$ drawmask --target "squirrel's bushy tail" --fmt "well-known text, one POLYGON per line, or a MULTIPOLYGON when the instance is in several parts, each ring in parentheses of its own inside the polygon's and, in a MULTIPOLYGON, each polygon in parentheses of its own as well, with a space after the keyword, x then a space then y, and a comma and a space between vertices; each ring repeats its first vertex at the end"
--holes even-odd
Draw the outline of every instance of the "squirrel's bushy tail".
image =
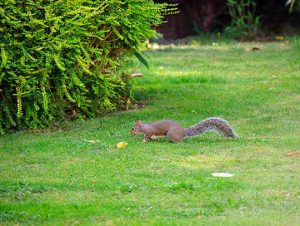
POLYGON ((237 138, 237 135, 234 130, 227 121, 221 118, 213 117, 212 118, 208 118, 198 123, 197 124, 186 129, 185 130, 185 136, 193 136, 209 131, 213 130, 218 132, 222 134, 226 137, 237 138))

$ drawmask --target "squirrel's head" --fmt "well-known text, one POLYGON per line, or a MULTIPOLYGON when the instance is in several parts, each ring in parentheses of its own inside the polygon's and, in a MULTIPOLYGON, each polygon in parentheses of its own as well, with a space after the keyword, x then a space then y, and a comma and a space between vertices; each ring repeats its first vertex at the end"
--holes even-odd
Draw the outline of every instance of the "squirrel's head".
POLYGON ((134 126, 131 130, 131 134, 134 135, 138 134, 142 132, 141 129, 142 123, 140 120, 136 122, 134 126))

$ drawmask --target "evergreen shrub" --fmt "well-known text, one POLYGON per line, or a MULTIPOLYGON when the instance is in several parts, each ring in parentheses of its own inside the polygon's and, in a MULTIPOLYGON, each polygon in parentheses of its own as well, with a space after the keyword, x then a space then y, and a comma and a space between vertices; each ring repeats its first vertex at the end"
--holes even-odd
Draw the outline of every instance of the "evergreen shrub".
POLYGON ((162 13, 168 12, 166 4, 156 4, 150 0, 78 0, 74 1, 64 0, 1 0, 0 13, 0 133, 13 129, 35 128, 47 126, 52 121, 63 117, 72 112, 85 117, 93 116, 99 112, 103 112, 122 107, 130 94, 130 82, 119 71, 119 63, 124 54, 130 54, 138 52, 144 47, 147 40, 156 34, 152 27, 162 22, 162 13))

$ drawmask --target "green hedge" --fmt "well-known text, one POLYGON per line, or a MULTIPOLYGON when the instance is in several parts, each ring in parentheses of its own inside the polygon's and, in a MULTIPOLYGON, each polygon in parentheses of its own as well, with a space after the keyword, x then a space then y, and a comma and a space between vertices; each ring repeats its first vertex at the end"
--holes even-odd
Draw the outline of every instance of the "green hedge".
POLYGON ((72 112, 85 117, 117 108, 121 108, 128 97, 130 92, 130 86, 126 77, 120 75, 118 68, 120 59, 124 54, 138 52, 144 47, 147 40, 156 35, 153 26, 162 23, 162 12, 167 12, 165 4, 156 4, 148 0, 78 0, 74 1, 64 0, 2 0, 0 7, 0 107, 0 133, 13 129, 34 128, 46 126, 52 121, 65 116, 72 112))

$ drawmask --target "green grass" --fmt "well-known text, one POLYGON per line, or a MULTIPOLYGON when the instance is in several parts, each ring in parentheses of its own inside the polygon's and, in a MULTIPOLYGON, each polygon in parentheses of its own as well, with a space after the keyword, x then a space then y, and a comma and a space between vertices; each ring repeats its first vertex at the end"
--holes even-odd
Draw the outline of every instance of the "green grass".
POLYGON ((195 40, 189 45, 174 46, 148 51, 150 70, 140 67, 145 77, 135 79, 135 98, 144 102, 145 108, 110 114, 94 119, 70 123, 62 130, 53 130, 21 132, 0 137, 0 224, 40 224, 63 225, 85 224, 124 225, 299 225, 300 221, 300 60, 299 39, 293 39, 288 46, 279 43, 240 43, 218 40, 214 42, 195 40), (137 119, 147 122, 163 119, 175 119, 186 128, 209 116, 222 116, 233 125, 239 135, 239 139, 226 139, 216 133, 209 133, 173 144, 164 139, 142 144, 142 136, 130 137, 129 130, 137 119), (210 175, 214 172, 229 172, 236 175, 231 178, 215 178, 210 175), (116 144, 122 141, 128 142, 128 147, 123 150, 116 149, 116 144), (244 51, 254 46, 260 47, 259 51, 244 51), (86 140, 100 140, 95 143, 90 143, 86 140))

